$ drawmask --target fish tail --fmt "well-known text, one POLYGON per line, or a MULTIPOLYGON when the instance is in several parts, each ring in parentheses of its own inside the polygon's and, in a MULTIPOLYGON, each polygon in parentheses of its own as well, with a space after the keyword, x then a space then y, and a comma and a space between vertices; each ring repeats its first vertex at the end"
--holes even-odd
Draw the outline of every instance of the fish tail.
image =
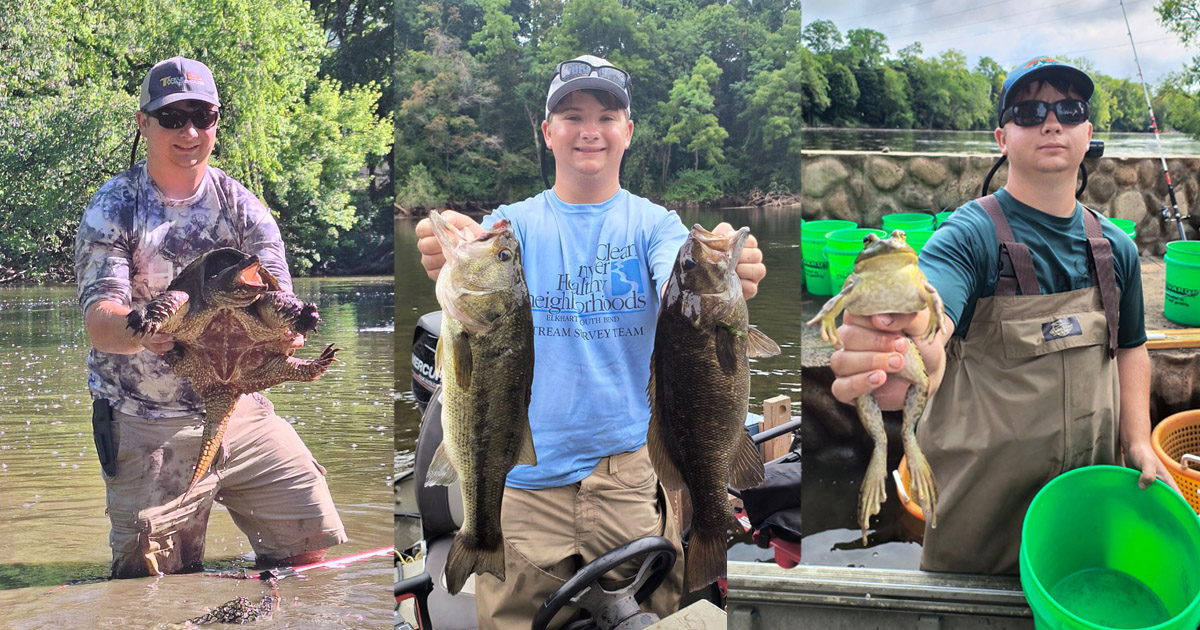
POLYGON ((471 574, 491 573, 501 581, 505 581, 505 556, 502 538, 493 545, 485 545, 472 533, 460 530, 456 535, 448 554, 445 570, 446 586, 451 595, 458 594, 471 574))
POLYGON ((697 591, 727 575, 727 557, 725 533, 723 529, 708 531, 694 527, 689 541, 686 562, 686 591, 697 591))

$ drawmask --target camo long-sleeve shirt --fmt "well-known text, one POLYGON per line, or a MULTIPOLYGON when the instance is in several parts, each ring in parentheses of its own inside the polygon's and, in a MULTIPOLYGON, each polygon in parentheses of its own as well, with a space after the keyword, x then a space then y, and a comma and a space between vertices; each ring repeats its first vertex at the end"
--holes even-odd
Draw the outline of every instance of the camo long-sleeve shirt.
MULTIPOLYGON (((163 290, 187 264, 205 252, 220 247, 233 247, 259 256, 264 267, 276 277, 284 290, 291 291, 291 280, 278 227, 266 206, 242 185, 218 169, 210 167, 197 193, 188 199, 170 200, 160 191, 142 163, 104 183, 85 210, 75 241, 75 267, 79 304, 84 314, 96 302, 109 301, 138 309, 163 290)), ((88 354, 89 388, 94 399, 105 398, 122 412, 147 418, 175 417, 196 413, 203 409, 199 397, 185 380, 175 375, 158 356, 146 350, 127 356, 93 350, 88 354)))

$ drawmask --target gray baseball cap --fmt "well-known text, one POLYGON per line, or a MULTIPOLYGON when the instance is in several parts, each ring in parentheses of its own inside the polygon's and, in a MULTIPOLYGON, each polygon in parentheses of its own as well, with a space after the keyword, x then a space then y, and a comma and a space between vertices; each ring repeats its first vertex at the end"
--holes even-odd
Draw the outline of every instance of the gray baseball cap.
POLYGON ((154 111, 164 106, 175 102, 187 100, 198 100, 220 107, 220 103, 216 86, 209 68, 201 62, 177 56, 159 62, 152 67, 142 82, 139 101, 139 109, 143 111, 154 111))
POLYGON ((549 86, 546 104, 546 118, 565 96, 574 91, 584 89, 596 89, 606 91, 614 95, 625 109, 628 116, 631 114, 631 97, 629 89, 630 77, 626 72, 617 68, 605 59, 592 55, 583 55, 559 64, 549 86))

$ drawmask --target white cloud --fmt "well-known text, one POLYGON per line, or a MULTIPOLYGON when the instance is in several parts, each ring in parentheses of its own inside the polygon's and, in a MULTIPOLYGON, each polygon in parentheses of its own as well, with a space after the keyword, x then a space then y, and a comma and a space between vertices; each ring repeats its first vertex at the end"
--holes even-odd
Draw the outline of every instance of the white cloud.
MULTIPOLYGON (((1114 0, 1044 0, 1040 4, 1007 0, 980 0, 969 7, 956 0, 900 0, 901 8, 891 9, 894 3, 877 0, 803 0, 802 13, 805 25, 817 19, 831 19, 843 34, 851 28, 870 28, 886 34, 892 54, 915 41, 921 41, 926 58, 952 48, 963 52, 972 68, 982 56, 990 56, 1006 69, 1042 53, 1088 59, 1099 72, 1116 78, 1137 79, 1137 68, 1120 5, 1114 0)), ((1198 51, 1185 48, 1176 37, 1159 24, 1154 8, 1158 0, 1126 0, 1125 6, 1146 80, 1156 84, 1166 73, 1181 69, 1198 51)))

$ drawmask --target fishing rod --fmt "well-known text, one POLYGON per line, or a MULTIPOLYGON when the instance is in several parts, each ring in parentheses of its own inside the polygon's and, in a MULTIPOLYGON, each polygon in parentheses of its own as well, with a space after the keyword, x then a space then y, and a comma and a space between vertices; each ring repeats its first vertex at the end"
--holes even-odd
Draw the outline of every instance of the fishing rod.
POLYGON ((299 566, 274 568, 259 572, 246 569, 215 573, 202 573, 197 575, 208 577, 216 577, 242 579, 256 579, 263 580, 278 579, 300 575, 308 571, 321 568, 342 568, 349 564, 374 557, 389 556, 394 553, 394 546, 387 546, 363 552, 299 566))
POLYGON ((1167 186, 1171 205, 1170 211, 1165 205, 1161 210, 1164 220, 1176 223, 1180 240, 1186 240, 1182 222, 1185 217, 1180 217, 1178 205, 1165 158, 1165 155, 1148 91, 1134 42, 1123 0, 1119 0, 1126 25, 1143 91, 1150 117, 1151 127, 1159 149, 1161 165, 1167 186))

